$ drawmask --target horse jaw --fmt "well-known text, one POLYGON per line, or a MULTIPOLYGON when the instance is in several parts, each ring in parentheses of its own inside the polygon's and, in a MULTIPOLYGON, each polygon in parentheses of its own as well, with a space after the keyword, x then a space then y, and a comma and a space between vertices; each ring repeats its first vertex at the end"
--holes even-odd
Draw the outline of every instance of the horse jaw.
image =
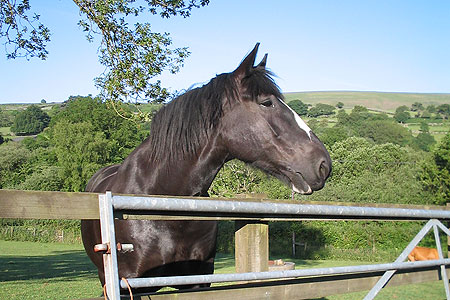
POLYGON ((285 177, 285 182, 286 180, 291 187, 294 192, 304 195, 309 195, 313 193, 313 191, 311 187, 306 181, 301 172, 297 172, 289 168, 288 167, 288 171, 283 172, 283 176, 285 177))
POLYGON ((313 193, 313 192, 310 186, 304 181, 304 187, 303 187, 299 189, 293 182, 292 185, 292 190, 297 193, 305 195, 309 195, 313 193))

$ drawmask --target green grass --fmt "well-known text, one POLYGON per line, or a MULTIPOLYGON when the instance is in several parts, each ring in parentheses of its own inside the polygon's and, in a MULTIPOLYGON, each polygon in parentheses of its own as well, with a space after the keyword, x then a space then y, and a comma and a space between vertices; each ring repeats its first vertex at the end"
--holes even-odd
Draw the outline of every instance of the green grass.
POLYGON ((346 107, 352 107, 356 105, 362 105, 366 107, 383 111, 394 112, 397 107, 404 105, 409 107, 415 102, 419 102, 426 106, 431 104, 436 105, 450 103, 450 94, 412 93, 395 93, 373 92, 331 91, 327 92, 313 92, 285 93, 284 95, 287 101, 298 99, 305 103, 312 104, 321 103, 335 105, 339 102, 343 102, 346 107))
MULTIPOLYGON (((442 281, 438 281, 434 282, 430 282, 412 285, 406 285, 402 286, 392 287, 383 288, 374 299, 378 300, 391 300, 395 299, 402 300, 411 300, 415 299, 426 300, 442 300, 446 299, 444 288, 442 281)), ((369 291, 364 291, 362 292, 358 292, 340 295, 331 296, 314 299, 315 300, 348 300, 363 299, 369 291)))
POLYGON ((11 132, 10 127, 0 127, 0 134, 3 136, 11 135, 11 132))
POLYGON ((87 257, 81 245, 53 244, 7 241, 0 241, 0 299, 77 299, 100 296, 101 292, 101 288, 96 275, 96 270, 87 257))
MULTIPOLYGON (((440 123, 429 123, 429 132, 435 139, 438 144, 450 130, 450 122, 448 121, 444 121, 440 123)), ((420 123, 406 123, 405 126, 409 129, 410 129, 414 136, 418 135, 420 131, 420 123)))
MULTIPOLYGON (((0 241, 0 299, 79 299, 93 297, 98 297, 101 293, 101 288, 96 275, 96 270, 85 254, 81 245, 6 241, 0 241)), ((434 282, 383 289, 376 299, 396 299, 407 300, 411 299, 434 300, 445 299, 445 294, 442 282, 434 282)), ((322 261, 282 258, 286 261, 292 261, 296 263, 296 268, 316 268, 364 264, 369 264, 369 262, 357 261, 322 261)), ((234 272, 234 258, 230 255, 218 254, 216 258, 216 273, 229 273, 234 272)), ((324 297, 315 300, 347 300, 362 299, 367 292, 358 292, 349 294, 324 297)))

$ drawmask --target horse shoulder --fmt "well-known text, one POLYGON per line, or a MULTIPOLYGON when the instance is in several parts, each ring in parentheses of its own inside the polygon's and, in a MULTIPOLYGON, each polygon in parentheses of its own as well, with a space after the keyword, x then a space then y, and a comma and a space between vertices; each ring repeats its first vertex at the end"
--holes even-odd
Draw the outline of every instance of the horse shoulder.
POLYGON ((88 192, 105 192, 111 184, 111 183, 114 179, 120 166, 120 164, 114 164, 116 165, 112 165, 104 167, 97 171, 91 178, 88 182, 85 191, 88 192))

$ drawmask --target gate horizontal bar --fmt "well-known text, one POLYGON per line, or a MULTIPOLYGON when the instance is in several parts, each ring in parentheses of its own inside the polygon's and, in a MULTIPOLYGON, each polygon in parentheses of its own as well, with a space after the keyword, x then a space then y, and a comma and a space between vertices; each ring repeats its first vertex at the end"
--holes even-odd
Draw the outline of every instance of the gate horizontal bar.
POLYGON ((367 207, 343 206, 303 204, 271 203, 267 203, 244 201, 233 201, 213 200, 160 197, 138 197, 120 196, 113 196, 113 205, 115 210, 128 211, 148 211, 142 213, 153 214, 151 213, 170 212, 171 216, 178 212, 186 215, 205 214, 210 214, 216 216, 257 216, 264 217, 269 216, 273 219, 279 218, 326 219, 345 219, 343 218, 362 219, 411 220, 446 219, 450 219, 450 211, 440 210, 413 209, 393 208, 367 207))
MULTIPOLYGON (((260 280, 279 279, 283 279, 301 277, 307 277, 329 275, 372 272, 395 270, 402 270, 418 268, 424 268, 435 267, 443 265, 450 265, 450 259, 442 259, 440 260, 419 261, 413 262, 389 263, 384 264, 366 265, 339 267, 308 269, 277 271, 226 274, 194 275, 188 276, 153 277, 154 278, 128 278, 127 281, 132 288, 154 287, 165 286, 189 285, 198 284, 260 280)), ((120 284, 121 288, 127 288, 126 283, 121 279, 120 284)))

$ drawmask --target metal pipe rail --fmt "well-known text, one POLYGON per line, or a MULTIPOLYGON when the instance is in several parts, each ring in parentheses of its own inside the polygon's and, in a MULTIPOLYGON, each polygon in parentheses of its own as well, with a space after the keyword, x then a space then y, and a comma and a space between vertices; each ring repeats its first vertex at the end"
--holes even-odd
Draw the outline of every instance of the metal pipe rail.
POLYGON ((204 215, 211 214, 215 216, 222 216, 263 217, 270 216, 270 218, 309 219, 342 219, 346 218, 357 219, 413 220, 446 219, 450 219, 450 211, 438 210, 367 207, 341 206, 301 204, 273 203, 266 203, 246 201, 232 201, 176 198, 168 197, 141 197, 119 196, 112 196, 112 204, 115 210, 124 211, 146 211, 145 214, 158 214, 162 212, 170 213, 170 215, 183 214, 187 215, 200 214, 204 215))
MULTIPOLYGON (((133 288, 154 287, 165 286, 188 285, 210 283, 234 282, 241 281, 280 279, 332 275, 341 275, 355 273, 379 272, 393 270, 405 270, 409 269, 434 267, 444 265, 450 265, 450 259, 424 261, 380 264, 324 268, 278 271, 242 273, 226 274, 197 275, 185 276, 156 277, 152 278, 131 278, 127 279, 129 285, 133 288)), ((120 284, 121 288, 126 289, 128 285, 121 279, 120 284)))

